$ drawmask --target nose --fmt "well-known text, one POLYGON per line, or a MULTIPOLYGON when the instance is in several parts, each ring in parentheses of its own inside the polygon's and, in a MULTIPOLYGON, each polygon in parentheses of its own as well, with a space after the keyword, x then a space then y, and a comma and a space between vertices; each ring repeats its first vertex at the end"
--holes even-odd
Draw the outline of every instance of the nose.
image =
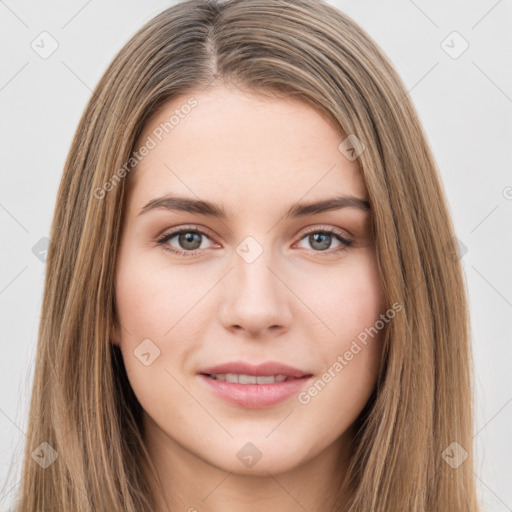
POLYGON ((233 269, 224 281, 221 311, 221 322, 226 329, 235 332, 244 332, 253 337, 281 334, 289 329, 292 321, 291 302, 293 295, 284 283, 286 283, 286 279, 276 260, 270 257, 270 251, 264 250, 260 256, 254 261, 246 260, 238 254, 233 255, 233 269))

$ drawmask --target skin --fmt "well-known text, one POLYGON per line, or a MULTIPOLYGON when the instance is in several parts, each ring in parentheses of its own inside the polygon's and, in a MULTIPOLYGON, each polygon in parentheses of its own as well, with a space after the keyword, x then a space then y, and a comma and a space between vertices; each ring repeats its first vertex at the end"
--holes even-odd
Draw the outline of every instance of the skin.
MULTIPOLYGON (((111 340, 121 348, 130 383, 144 410, 144 436, 163 486, 164 496, 157 495, 158 509, 209 512, 297 511, 300 507, 312 512, 321 510, 342 482, 350 456, 354 422, 371 394, 381 361, 382 330, 306 405, 299 403, 296 395, 275 406, 251 410, 229 403, 214 395, 196 374, 201 368, 239 359, 256 364, 266 361, 280 361, 313 374, 315 381, 349 349, 353 340, 385 311, 371 227, 371 214, 351 207, 292 219, 282 219, 283 212, 298 201, 322 200, 342 193, 369 200, 357 161, 350 161, 337 148, 344 138, 320 112, 296 100, 257 95, 222 85, 205 92, 195 91, 171 100, 147 122, 137 147, 193 95, 198 104, 130 173, 116 271, 116 325, 111 340), (150 200, 170 192, 223 205, 230 217, 222 220, 195 213, 156 209, 137 215, 150 200), (197 255, 174 255, 155 241, 172 229, 191 224, 205 231, 197 255), (304 233, 307 227, 337 229, 354 244, 337 253, 333 252, 344 245, 333 236, 326 250, 304 233), (248 235, 257 240, 264 252, 249 264, 235 250, 248 235), (133 353, 145 338, 159 348, 161 354, 147 367, 133 353), (263 455, 253 467, 246 467, 236 455, 250 441, 263 455)), ((189 252, 177 235, 166 243, 169 248, 189 252)))

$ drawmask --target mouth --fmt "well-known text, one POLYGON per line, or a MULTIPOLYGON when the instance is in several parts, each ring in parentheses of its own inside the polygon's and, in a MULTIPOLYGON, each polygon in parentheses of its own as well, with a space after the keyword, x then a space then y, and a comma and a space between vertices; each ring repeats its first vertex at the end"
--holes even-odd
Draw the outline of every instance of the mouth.
POLYGON ((217 396, 230 403, 245 408, 264 408, 276 405, 290 398, 301 390, 313 375, 293 367, 273 362, 265 363, 256 366, 241 362, 233 362, 202 370, 198 375, 207 388, 217 396))

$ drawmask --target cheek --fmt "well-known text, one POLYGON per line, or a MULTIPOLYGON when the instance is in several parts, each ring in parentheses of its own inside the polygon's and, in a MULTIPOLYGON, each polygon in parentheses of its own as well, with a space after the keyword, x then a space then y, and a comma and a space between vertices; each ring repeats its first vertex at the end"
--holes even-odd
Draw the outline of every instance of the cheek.
POLYGON ((136 249, 120 255, 116 279, 116 311, 121 325, 120 336, 121 341, 120 346, 127 374, 132 388, 143 408, 153 416, 158 416, 160 411, 165 411, 169 421, 182 421, 182 414, 194 406, 190 396, 177 384, 181 379, 176 369, 182 367, 193 347, 189 340, 201 339, 193 334, 199 325, 191 321, 193 311, 188 313, 193 303, 192 291, 186 285, 187 278, 177 269, 170 270, 160 262, 156 261, 147 253, 138 252, 136 249), (180 407, 175 407, 176 403, 180 403, 180 407), (175 340, 171 345, 168 340, 175 340))
MULTIPOLYGON (((206 291, 212 286, 206 278, 204 286, 190 286, 194 266, 171 267, 161 255, 156 254, 158 250, 143 251, 126 247, 124 253, 120 254, 116 277, 116 311, 120 326, 120 345, 126 369, 136 394, 145 393, 150 399, 160 390, 167 388, 174 383, 167 370, 173 374, 185 368, 188 363, 190 353, 197 350, 203 335, 204 327, 211 319, 208 314, 206 301, 200 301, 202 288, 206 291)), ((141 403, 145 403, 144 398, 140 396, 141 403)), ((199 277, 195 271, 196 282, 199 277)))
POLYGON ((336 356, 322 374, 316 376, 311 382, 310 386, 305 388, 297 397, 300 409, 299 415, 303 415, 308 424, 308 430, 316 433, 314 444, 322 447, 333 442, 353 425, 370 397, 377 379, 379 360, 379 353, 374 347, 364 348, 349 361, 345 358, 343 353, 336 356))
MULTIPOLYGON (((340 300, 339 307, 332 307, 326 320, 335 334, 330 342, 324 340, 319 349, 323 363, 323 369, 297 397, 303 413, 308 419, 310 430, 323 433, 316 442, 321 443, 332 442, 353 424, 369 399, 377 379, 381 363, 383 340, 386 324, 381 325, 380 316, 383 312, 378 282, 361 278, 361 274, 359 279, 352 281, 348 279, 344 284, 345 295, 340 300)), ((336 301, 331 296, 324 299, 331 304, 336 301)))
POLYGON ((162 339, 165 335, 187 312, 193 303, 193 299, 197 300, 197 289, 195 293, 190 285, 190 277, 187 273, 185 268, 171 268, 158 253, 159 249, 149 249, 150 253, 136 250, 130 251, 127 247, 126 254, 120 256, 116 280, 116 301, 118 318, 124 328, 123 335, 123 342, 129 332, 136 338, 145 337, 162 339))
POLYGON ((367 328, 373 326, 385 309, 380 279, 376 266, 375 260, 371 253, 352 261, 342 268, 333 269, 330 276, 321 280, 312 281, 309 296, 316 297, 316 307, 332 332, 329 335, 339 350, 343 349, 349 341, 356 337, 367 328))
POLYGON ((310 404, 319 411, 330 411, 328 416, 333 421, 355 420, 369 397, 377 378, 381 361, 383 339, 387 323, 382 321, 380 315, 385 313, 381 284, 375 260, 372 254, 368 254, 353 264, 335 272, 328 286, 324 286, 316 295, 319 299, 318 310, 324 313, 323 319, 332 332, 317 349, 322 353, 323 372, 310 389, 306 391, 299 403, 310 404))

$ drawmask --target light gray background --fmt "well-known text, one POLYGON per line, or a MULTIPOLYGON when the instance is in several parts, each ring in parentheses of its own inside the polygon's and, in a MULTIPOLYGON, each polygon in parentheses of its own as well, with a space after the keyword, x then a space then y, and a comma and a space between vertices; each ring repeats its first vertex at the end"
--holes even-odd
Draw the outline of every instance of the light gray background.
MULTIPOLYGON (((476 477, 484 510, 496 512, 512 511, 512 470, 510 433, 512 425, 512 381, 511 362, 512 274, 510 267, 512 250, 512 179, 510 151, 512 146, 512 0, 451 1, 403 0, 346 1, 330 1, 362 25, 390 57, 405 83, 419 113, 440 169, 459 239, 467 249, 462 258, 469 289, 472 315, 476 394, 475 438, 477 449, 476 477), (470 46, 457 58, 453 58, 464 42, 451 34, 456 30, 470 46)), ((1 184, 0 209, 2 248, 0 277, 1 348, 0 359, 0 483, 0 509, 8 509, 18 480, 32 379, 44 275, 44 263, 31 251, 49 232, 58 185, 71 139, 91 91, 116 53, 137 29, 171 3, 167 1, 26 1, 0 0, 0 97, 1 184), (58 42, 58 48, 47 60, 40 57, 30 45, 45 30, 58 42)))

